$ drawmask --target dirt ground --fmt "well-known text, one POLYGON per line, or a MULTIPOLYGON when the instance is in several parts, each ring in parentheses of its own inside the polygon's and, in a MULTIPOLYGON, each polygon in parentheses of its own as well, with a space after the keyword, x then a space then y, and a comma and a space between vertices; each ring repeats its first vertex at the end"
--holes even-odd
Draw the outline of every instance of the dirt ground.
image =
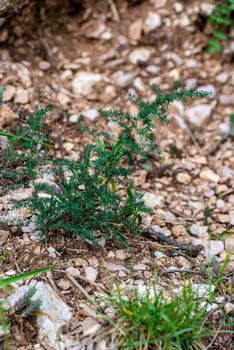
MULTIPOLYGON (((234 273, 234 157, 233 140, 230 136, 229 114, 233 113, 234 97, 233 43, 234 33, 232 28, 229 41, 225 42, 222 53, 213 55, 207 54, 207 44, 211 30, 207 20, 211 3, 198 0, 177 2, 170 0, 132 1, 97 1, 84 8, 76 1, 67 2, 65 7, 63 1, 49 0, 39 4, 25 8, 23 14, 13 19, 0 33, 0 83, 5 89, 0 121, 0 130, 15 132, 17 123, 22 123, 22 118, 37 105, 43 106, 48 104, 52 107, 47 124, 47 130, 55 145, 57 154, 77 159, 88 140, 79 130, 79 124, 114 129, 96 111, 101 107, 121 108, 126 111, 135 112, 136 108, 129 98, 128 92, 133 91, 145 99, 152 99, 151 84, 156 83, 165 91, 171 88, 176 80, 180 80, 183 87, 202 88, 213 92, 212 98, 190 102, 187 106, 179 102, 170 107, 171 122, 167 127, 157 124, 157 140, 162 151, 159 162, 151 161, 151 171, 139 166, 136 179, 138 185, 145 194, 147 204, 153 208, 152 214, 144 219, 145 226, 153 225, 181 243, 204 244, 205 250, 193 260, 175 247, 166 245, 147 237, 129 238, 131 248, 128 252, 112 241, 99 247, 65 236, 53 236, 43 244, 37 241, 34 233, 15 226, 3 227, 7 234, 5 241, 0 240, 1 274, 7 276, 62 262, 62 267, 46 273, 37 278, 49 284, 64 302, 71 307, 73 318, 60 337, 66 345, 65 349, 93 349, 85 346, 87 339, 83 332, 98 321, 86 295, 96 300, 98 291, 110 292, 113 280, 117 280, 121 285, 143 285, 155 280, 166 289, 180 287, 184 277, 179 273, 166 273, 170 268, 185 269, 199 270, 200 264, 206 265, 208 249, 221 263, 229 251, 231 257, 226 271, 234 273), (75 77, 88 72, 96 74, 98 81, 90 87, 88 93, 75 84, 75 77), (160 18, 158 27, 151 30, 150 13, 156 13, 160 18), (87 270, 90 265, 98 273, 94 281, 90 280, 87 270), (67 271, 75 276, 75 283, 67 278, 67 271), (207 207, 212 214, 207 218, 204 214, 207 207), (165 255, 159 257, 158 251, 165 255)), ((38 338, 35 320, 13 325, 11 349, 54 349, 45 339, 38 338)), ((221 349, 232 348, 233 337, 218 336, 210 349, 221 349)), ((8 205, 15 201, 14 195, 3 194, 0 198, 0 211, 3 216, 8 205)), ((206 283, 205 276, 193 274, 193 283, 206 283)), ((14 285, 30 284, 28 280, 14 285)), ((23 218, 27 219, 27 213, 23 213, 23 218)))

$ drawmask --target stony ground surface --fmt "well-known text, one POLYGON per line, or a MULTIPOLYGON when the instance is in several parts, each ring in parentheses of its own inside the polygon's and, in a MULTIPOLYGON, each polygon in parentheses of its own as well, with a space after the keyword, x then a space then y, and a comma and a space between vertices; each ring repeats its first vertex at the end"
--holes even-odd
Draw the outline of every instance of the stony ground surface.
MULTIPOLYGON (((30 213, 21 210, 20 216, 25 220, 25 225, 20 227, 12 226, 3 227, 0 233, 1 274, 7 276, 63 261, 63 266, 36 279, 16 284, 16 295, 11 296, 12 303, 30 285, 37 285, 39 295, 46 299, 44 312, 51 311, 60 318, 57 329, 66 324, 60 340, 66 349, 84 349, 99 327, 96 311, 98 307, 97 295, 101 290, 109 293, 114 277, 122 286, 134 285, 141 289, 153 279, 164 288, 178 288, 183 282, 180 272, 167 274, 172 268, 199 271, 201 264, 206 267, 207 257, 216 257, 219 264, 230 254, 230 260, 225 272, 234 272, 234 157, 233 140, 229 136, 230 130, 229 115, 233 112, 234 98, 233 42, 234 38, 233 30, 222 54, 211 56, 205 51, 210 30, 206 20, 213 7, 211 2, 195 1, 191 3, 186 1, 156 0, 134 3, 101 1, 87 9, 59 7, 56 1, 51 0, 41 9, 26 8, 21 18, 16 18, 0 34, 0 73, 1 85, 5 87, 0 120, 0 130, 12 131, 23 116, 37 104, 41 105, 50 104, 53 108, 48 120, 48 129, 56 145, 58 154, 77 159, 87 140, 79 132, 77 126, 81 123, 102 127, 106 124, 97 111, 99 107, 109 106, 135 112, 135 107, 127 93, 134 90, 138 95, 147 99, 152 98, 151 84, 156 83, 165 91, 173 86, 175 80, 180 79, 184 87, 202 88, 213 92, 213 97, 185 105, 179 102, 170 107, 171 122, 168 128, 158 125, 157 138, 162 151, 160 162, 151 161, 152 170, 138 169, 136 183, 144 192, 145 203, 153 209, 152 214, 144 220, 145 226, 150 226, 181 243, 203 244, 204 248, 200 254, 191 261, 186 254, 172 246, 166 246, 145 237, 130 240, 132 251, 126 251, 112 243, 98 249, 68 237, 53 237, 43 245, 37 241, 33 222, 26 224, 30 213), (52 299, 45 295, 55 295, 52 299)), ((43 325, 43 317, 38 321, 40 331, 28 332, 20 332, 16 326, 12 347, 19 349, 56 349, 52 324, 43 325)), ((5 216, 5 210, 15 202, 30 195, 30 188, 0 196, 0 215, 5 216)), ((216 338, 213 349, 225 349, 230 346, 232 338, 216 338)), ((201 288, 206 281, 204 276, 194 274, 193 279, 201 288)), ((104 341, 98 349, 106 349, 104 341)), ((234 309, 234 304, 229 302, 229 307, 234 309)), ((90 343, 86 349, 93 349, 90 343)), ((107 124, 113 130, 113 125, 107 124)))

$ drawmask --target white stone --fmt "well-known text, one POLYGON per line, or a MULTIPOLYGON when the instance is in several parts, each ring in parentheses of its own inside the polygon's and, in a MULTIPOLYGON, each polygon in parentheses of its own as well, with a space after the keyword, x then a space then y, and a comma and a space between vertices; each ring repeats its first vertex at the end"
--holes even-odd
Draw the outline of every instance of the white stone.
POLYGON ((160 195, 156 195, 153 193, 147 192, 143 195, 143 199, 147 207, 153 208, 157 206, 161 206, 164 201, 164 197, 160 195))
POLYGON ((234 254, 234 239, 232 238, 228 238, 226 239, 225 240, 225 250, 230 253, 234 254))
POLYGON ((114 74, 114 81, 116 85, 116 86, 123 87, 128 87, 133 81, 136 75, 134 72, 124 72, 120 71, 116 73, 118 74, 114 74))
POLYGON ((229 123, 223 123, 219 124, 218 128, 220 133, 227 136, 230 132, 230 127, 229 123))
POLYGON ((229 302, 225 304, 224 309, 227 314, 232 313, 233 315, 234 308, 234 304, 229 302))
POLYGON ((212 112, 213 109, 211 105, 205 104, 202 104, 198 105, 188 108, 185 113, 186 116, 190 122, 192 124, 197 127, 201 127, 204 122, 208 120, 211 116, 212 112))
POLYGON ((146 91, 145 90, 145 86, 141 78, 139 77, 135 78, 135 79, 133 83, 133 86, 138 90, 142 92, 146 91))
POLYGON ((97 278, 98 274, 97 270, 92 267, 93 266, 89 266, 85 268, 85 275, 86 279, 92 282, 95 282, 96 278, 97 278))
POLYGON ((14 96, 16 91, 16 88, 15 87, 11 85, 7 85, 4 89, 3 96, 3 102, 7 102, 11 100, 14 96))
POLYGON ((191 182, 191 176, 189 174, 185 173, 179 173, 176 175, 176 179, 179 183, 187 185, 191 182))
POLYGON ((220 179, 219 175, 218 175, 212 170, 208 168, 203 169, 200 173, 199 176, 199 177, 204 180, 208 180, 208 181, 217 183, 221 180, 220 179))
POLYGON ((45 71, 51 68, 51 66, 50 62, 46 61, 41 61, 39 64, 39 68, 44 71, 45 71))
POLYGON ((155 65, 150 65, 146 67, 146 71, 149 73, 155 75, 153 74, 158 74, 160 71, 160 67, 155 65))
POLYGON ((71 286, 71 284, 69 280, 62 278, 58 281, 58 286, 63 290, 69 290, 71 286))
POLYGON ((206 226, 202 226, 195 224, 193 224, 189 229, 190 234, 194 236, 201 236, 206 234, 208 229, 208 227, 206 226))
POLYGON ((74 114, 69 117, 69 122, 72 123, 77 123, 80 117, 80 115, 78 114, 74 114))
POLYGON ((207 3, 207 2, 205 3, 201 3, 200 7, 201 11, 202 14, 206 16, 210 16, 212 13, 215 7, 215 4, 207 3))
POLYGON ((200 297, 205 297, 209 295, 209 294, 214 292, 215 288, 215 285, 202 284, 198 284, 196 283, 192 285, 192 289, 194 293, 195 293, 200 297))
POLYGON ((176 221, 176 218, 174 214, 168 211, 162 210, 163 209, 158 209, 156 212, 159 217, 169 223, 174 223, 172 222, 176 221))
POLYGON ((143 20, 141 19, 139 19, 135 21, 129 26, 128 32, 129 38, 132 41, 136 41, 140 40, 142 32, 143 22, 143 20))
POLYGON ((171 236, 171 232, 168 228, 164 227, 160 227, 159 225, 152 225, 152 229, 156 231, 157 232, 158 232, 162 233, 165 237, 169 237, 171 236))
POLYGON ((157 259, 166 258, 167 256, 163 253, 160 251, 155 251, 155 253, 154 254, 157 259))
POLYGON ((156 29, 161 26, 161 18, 159 14, 154 12, 149 12, 144 22, 143 29, 145 33, 148 33, 155 30, 156 29))
MULTIPOLYGON (((54 348, 63 348, 63 344, 59 340, 59 335, 62 327, 66 325, 70 321, 72 317, 72 313, 70 307, 63 302, 49 285, 41 281, 35 284, 36 292, 32 298, 32 300, 41 300, 42 304, 40 307, 42 314, 41 316, 37 316, 37 325, 39 329, 39 339, 47 338, 48 343, 54 348)), ((15 303, 22 297, 27 290, 29 290, 29 286, 22 286, 17 289, 15 293, 8 298, 9 303, 13 307, 15 303)))
POLYGON ((94 120, 98 118, 97 117, 101 116, 100 115, 98 111, 99 110, 93 109, 88 109, 84 111, 80 114, 82 115, 88 119, 92 121, 96 121, 94 120))
POLYGON ((234 226, 234 211, 231 211, 229 214, 229 219, 230 217, 229 222, 230 224, 234 226))
POLYGON ((71 266, 67 268, 66 269, 66 273, 74 277, 78 277, 80 276, 80 272, 79 269, 72 266, 71 266))
POLYGON ((148 61, 151 55, 151 51, 149 49, 143 48, 139 48, 132 51, 129 56, 129 59, 132 64, 145 63, 148 61))
POLYGON ((226 83, 229 77, 228 73, 226 72, 222 72, 216 76, 216 81, 217 81, 221 83, 226 83))
POLYGON ((177 13, 181 13, 182 12, 184 8, 182 4, 178 2, 175 2, 174 4, 174 8, 176 12, 177 13))
POLYGON ((14 103, 19 104, 27 104, 29 102, 29 98, 28 91, 24 89, 20 88, 16 91, 14 99, 14 103))
POLYGON ((224 243, 221 241, 214 240, 210 240, 208 241, 203 241, 202 244, 204 248, 205 251, 204 256, 210 258, 211 258, 220 254, 224 251, 224 243))
POLYGON ((44 313, 42 316, 37 316, 37 323, 39 327, 40 336, 45 335, 51 340, 51 345, 57 343, 59 332, 62 327, 72 319, 72 313, 70 307, 63 302, 51 287, 51 286, 44 282, 40 281, 35 285, 36 291, 32 299, 35 300, 42 300, 42 304, 39 309, 44 313), (48 314, 48 317, 44 316, 48 314))
POLYGON ((231 95, 225 94, 220 94, 219 97, 219 103, 222 105, 228 106, 229 105, 234 105, 234 94, 229 94, 231 95))
POLYGON ((212 95, 208 98, 214 98, 216 94, 216 87, 215 89, 214 85, 210 84, 205 85, 199 86, 199 88, 198 89, 206 92, 210 92, 212 95))
POLYGON ((101 74, 83 71, 81 71, 76 74, 74 79, 72 81, 71 86, 72 84, 72 89, 74 94, 89 95, 91 92, 92 94, 92 89, 94 85, 102 81, 102 76, 101 74))
POLYGON ((108 262, 104 262, 104 264, 105 268, 113 272, 119 271, 123 271, 127 273, 128 273, 128 272, 127 268, 122 265, 120 265, 113 263, 108 262))

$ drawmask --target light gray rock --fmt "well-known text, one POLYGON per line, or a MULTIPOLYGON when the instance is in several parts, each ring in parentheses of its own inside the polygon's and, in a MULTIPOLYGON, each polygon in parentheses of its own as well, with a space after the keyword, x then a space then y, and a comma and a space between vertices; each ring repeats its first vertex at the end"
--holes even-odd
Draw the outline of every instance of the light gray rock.
POLYGON ((72 89, 74 94, 88 95, 88 94, 92 93, 93 87, 93 86, 102 81, 102 76, 101 74, 83 71, 81 71, 76 74, 74 79, 72 81, 71 86, 72 84, 72 89))
POLYGON ((16 88, 15 87, 11 85, 7 85, 4 89, 3 96, 3 102, 7 102, 11 100, 14 96, 16 91, 16 88))
POLYGON ((161 206, 162 205, 164 201, 164 197, 160 195, 156 195, 153 193, 147 192, 143 195, 143 199, 147 207, 153 208, 157 206, 161 206))
POLYGON ((225 94, 220 94, 219 97, 219 103, 222 105, 226 105, 224 106, 232 105, 233 107, 234 103, 234 94, 229 94, 231 95, 225 94))
POLYGON ((228 238, 226 239, 225 240, 225 250, 230 253, 234 254, 234 239, 232 238, 228 238))
POLYGON ((152 225, 152 229, 163 234, 165 237, 170 237, 172 233, 171 232, 168 228, 164 227, 160 227, 159 225, 152 225))
POLYGON ((229 222, 230 224, 234 226, 234 211, 231 211, 229 214, 229 219, 230 217, 229 222))
POLYGON ((70 307, 63 302, 49 285, 41 281, 40 281, 35 284, 35 281, 32 281, 29 286, 21 286, 11 295, 7 299, 12 308, 18 300, 23 297, 30 287, 34 286, 36 288, 36 292, 31 300, 41 300, 42 302, 40 309, 43 314, 42 316, 37 316, 37 324, 39 331, 39 338, 45 339, 47 343, 55 349, 63 349, 63 343, 59 339, 59 335, 61 328, 65 325, 70 321, 72 317, 72 313, 70 307))
POLYGON ((216 87, 215 89, 214 85, 208 84, 206 85, 199 86, 199 90, 203 90, 202 91, 213 93, 212 94, 209 98, 214 98, 216 94, 216 87))
POLYGON ((205 15, 206 16, 210 16, 212 13, 215 7, 215 4, 212 4, 207 2, 203 2, 202 4, 201 2, 200 9, 201 14, 205 15))
POLYGON ((69 122, 72 123, 76 124, 79 120, 80 116, 79 114, 71 114, 73 115, 69 116, 69 122))
POLYGON ((85 276, 89 281, 94 282, 95 282, 98 275, 98 271, 91 266, 89 266, 85 268, 85 276))
POLYGON ((136 75, 136 73, 132 72, 126 72, 120 71, 115 74, 114 75, 114 81, 116 86, 121 87, 128 87, 133 81, 136 75))
POLYGON ((211 116, 213 108, 211 105, 205 104, 201 104, 199 105, 193 106, 189 108, 185 111, 185 114, 188 119, 190 123, 197 127, 201 127, 204 122, 208 120, 211 116))
POLYGON ((218 183, 220 180, 220 178, 218 174, 217 174, 212 170, 208 168, 204 168, 200 173, 199 176, 201 179, 206 180, 212 182, 218 183))
POLYGON ((129 58, 130 62, 135 65, 139 63, 146 63, 149 59, 151 55, 151 50, 144 48, 139 48, 134 50, 130 53, 129 58))
POLYGON ((149 32, 153 31, 161 26, 161 18, 159 14, 154 12, 149 12, 144 22, 143 29, 145 33, 149 33, 149 32))
POLYGON ((202 284, 198 284, 196 283, 192 285, 192 289, 194 293, 195 293, 200 297, 205 297, 209 296, 210 293, 214 292, 215 288, 215 285, 202 284))
POLYGON ((93 109, 88 109, 84 111, 80 114, 82 115, 86 118, 92 121, 95 121, 100 115, 98 111, 99 110, 93 109))
POLYGON ((196 241, 198 241, 198 244, 202 244, 204 248, 204 256, 209 259, 220 254, 224 251, 224 244, 222 241, 214 240, 201 240, 197 239, 196 241))
POLYGON ((46 71, 51 68, 51 66, 50 62, 46 61, 42 61, 39 63, 39 67, 42 71, 46 71))
POLYGON ((20 88, 16 91, 14 99, 14 103, 19 104, 27 104, 29 101, 29 95, 27 90, 20 88))
POLYGON ((62 347, 62 342, 58 341, 59 337, 59 333, 62 327, 66 325, 72 318, 72 312, 69 306, 63 302, 49 285, 41 281, 40 281, 34 286, 37 290, 33 298, 34 300, 38 299, 42 300, 42 304, 40 309, 44 314, 48 314, 50 317, 42 316, 37 316, 37 323, 39 330, 39 338, 47 338, 50 345, 56 348, 62 347))
POLYGON ((176 175, 176 179, 179 183, 187 185, 191 182, 191 176, 187 173, 181 173, 183 172, 179 173, 176 175))
POLYGON ((206 234, 208 229, 208 227, 206 226, 202 226, 195 224, 193 224, 189 229, 190 234, 194 236, 202 236, 206 234))
POLYGON ((226 83, 229 78, 229 76, 227 72, 222 72, 216 76, 216 81, 217 81, 223 84, 226 83))

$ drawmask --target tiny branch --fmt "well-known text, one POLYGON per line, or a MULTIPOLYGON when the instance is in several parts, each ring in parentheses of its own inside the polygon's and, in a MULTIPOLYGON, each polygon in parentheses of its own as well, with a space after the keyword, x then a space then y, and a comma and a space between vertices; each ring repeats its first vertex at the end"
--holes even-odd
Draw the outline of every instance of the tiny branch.
POLYGON ((152 228, 150 228, 142 231, 144 235, 153 238, 158 241, 160 241, 167 244, 175 247, 182 251, 188 253, 186 254, 190 254, 195 257, 198 255, 203 248, 203 246, 201 245, 186 244, 180 243, 174 239, 170 238, 171 237, 166 237, 160 232, 156 231, 152 228))

